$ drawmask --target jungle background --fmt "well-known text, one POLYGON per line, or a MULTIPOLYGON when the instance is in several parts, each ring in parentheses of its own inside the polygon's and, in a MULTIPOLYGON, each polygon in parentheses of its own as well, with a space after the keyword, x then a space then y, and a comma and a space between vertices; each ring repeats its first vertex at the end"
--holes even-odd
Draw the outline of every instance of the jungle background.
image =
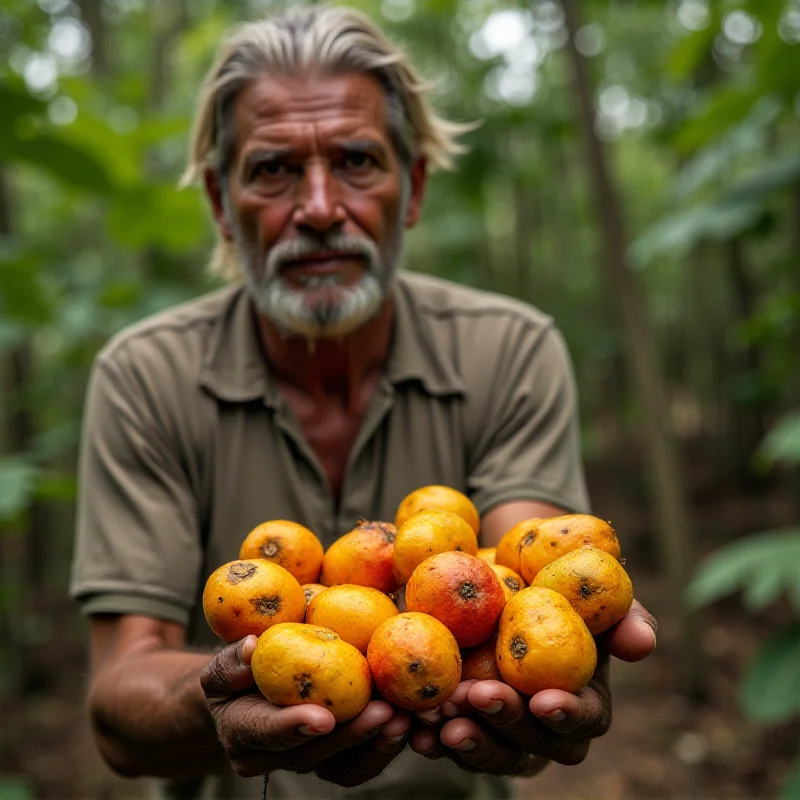
MULTIPOLYGON (((646 663, 614 666, 615 725, 578 768, 550 767, 540 778, 520 783, 521 796, 556 798, 800 798, 800 628, 800 0, 532 0, 377 0, 357 3, 408 48, 424 75, 435 81, 434 103, 457 121, 480 120, 455 171, 434 176, 420 226, 408 236, 405 266, 523 298, 555 317, 571 348, 580 389, 584 455, 595 512, 614 522, 639 598, 660 620, 658 649, 646 663)), ((204 269, 213 239, 209 215, 198 188, 177 190, 197 88, 223 33, 233 24, 292 4, 254 0, 0 0, 0 709, 0 799, 144 798, 143 785, 111 776, 94 752, 81 705, 86 679, 86 624, 66 595, 73 536, 76 456, 88 370, 99 347, 122 326, 215 286, 204 269)))

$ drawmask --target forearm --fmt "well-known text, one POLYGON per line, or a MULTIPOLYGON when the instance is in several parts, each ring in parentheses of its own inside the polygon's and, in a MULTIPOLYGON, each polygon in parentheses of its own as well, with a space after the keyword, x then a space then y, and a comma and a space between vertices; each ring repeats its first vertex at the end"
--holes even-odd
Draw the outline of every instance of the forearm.
POLYGON ((120 660, 96 677, 89 696, 90 711, 99 749, 106 761, 115 771, 128 776, 146 775, 176 778, 200 777, 222 766, 226 761, 207 707, 199 678, 201 671, 210 659, 210 655, 172 650, 160 650, 132 654, 120 660))

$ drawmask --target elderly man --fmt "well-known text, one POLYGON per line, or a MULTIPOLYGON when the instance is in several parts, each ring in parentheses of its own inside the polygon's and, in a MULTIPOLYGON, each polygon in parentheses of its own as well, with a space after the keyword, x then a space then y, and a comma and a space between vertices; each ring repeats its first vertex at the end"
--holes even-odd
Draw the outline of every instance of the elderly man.
MULTIPOLYGON (((248 665, 254 636, 213 654, 214 642, 198 599, 210 571, 236 557, 243 535, 266 518, 288 518, 309 526, 328 545, 362 518, 391 519, 402 496, 423 484, 447 484, 470 494, 482 515, 482 546, 493 546, 517 520, 589 509, 580 463, 575 391, 565 344, 547 316, 519 302, 398 270, 404 231, 418 221, 429 168, 447 166, 462 129, 434 115, 414 68, 372 23, 345 9, 312 8, 243 26, 227 41, 205 84, 196 119, 188 177, 202 177, 219 233, 214 267, 243 281, 131 327, 108 344, 97 358, 88 395, 81 460, 81 496, 72 592, 92 622, 90 708, 99 749, 111 768, 126 776, 157 776, 168 797, 259 797, 262 773, 269 773, 271 797, 508 797, 508 776, 534 774, 549 761, 577 764, 610 723, 606 652, 592 684, 577 695, 551 690, 526 699, 498 681, 464 683, 441 709, 414 717, 376 699, 349 723, 336 726, 329 710, 312 704, 278 709, 258 694, 248 665)), ((652 619, 638 604, 603 642, 610 654, 630 660, 645 657, 656 644, 652 619)))

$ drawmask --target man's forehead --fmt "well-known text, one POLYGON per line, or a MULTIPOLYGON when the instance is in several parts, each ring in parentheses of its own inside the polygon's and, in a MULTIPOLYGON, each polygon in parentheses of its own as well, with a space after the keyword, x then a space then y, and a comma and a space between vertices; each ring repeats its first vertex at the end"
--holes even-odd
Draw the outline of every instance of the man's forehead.
POLYGON ((384 93, 376 80, 364 74, 347 73, 339 75, 321 74, 277 76, 261 75, 243 90, 236 102, 237 128, 242 135, 256 128, 272 127, 281 128, 286 125, 316 123, 372 125, 380 132, 385 132, 386 116, 386 103, 384 93))

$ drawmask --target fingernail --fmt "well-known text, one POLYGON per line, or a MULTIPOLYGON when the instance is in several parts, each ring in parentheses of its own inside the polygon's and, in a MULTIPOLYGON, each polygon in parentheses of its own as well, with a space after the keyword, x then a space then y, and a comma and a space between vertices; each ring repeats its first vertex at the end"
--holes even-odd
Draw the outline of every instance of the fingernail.
POLYGON ((448 717, 454 717, 458 715, 459 711, 458 707, 450 701, 445 701, 440 708, 442 713, 443 714, 448 717))
POLYGON ((477 742, 473 739, 469 738, 466 738, 456 745, 454 749, 464 752, 473 750, 477 746, 477 742))
POLYGON ((491 714, 495 714, 499 712, 503 709, 504 705, 501 700, 494 700, 482 706, 478 709, 484 713, 491 714))
POLYGON ((556 710, 547 714, 541 715, 547 719, 554 722, 560 722, 566 719, 566 713, 562 710, 556 710))
POLYGON ((408 735, 407 731, 403 733, 396 736, 390 737, 386 737, 386 739, 389 743, 393 745, 397 745, 404 741, 408 735))
POLYGON ((416 716, 423 721, 432 724, 437 724, 440 720, 440 712, 439 708, 435 708, 416 712, 416 716))
POLYGON ((323 735, 324 732, 314 729, 307 725, 303 725, 298 728, 298 732, 304 735, 309 736, 316 736, 323 735))

